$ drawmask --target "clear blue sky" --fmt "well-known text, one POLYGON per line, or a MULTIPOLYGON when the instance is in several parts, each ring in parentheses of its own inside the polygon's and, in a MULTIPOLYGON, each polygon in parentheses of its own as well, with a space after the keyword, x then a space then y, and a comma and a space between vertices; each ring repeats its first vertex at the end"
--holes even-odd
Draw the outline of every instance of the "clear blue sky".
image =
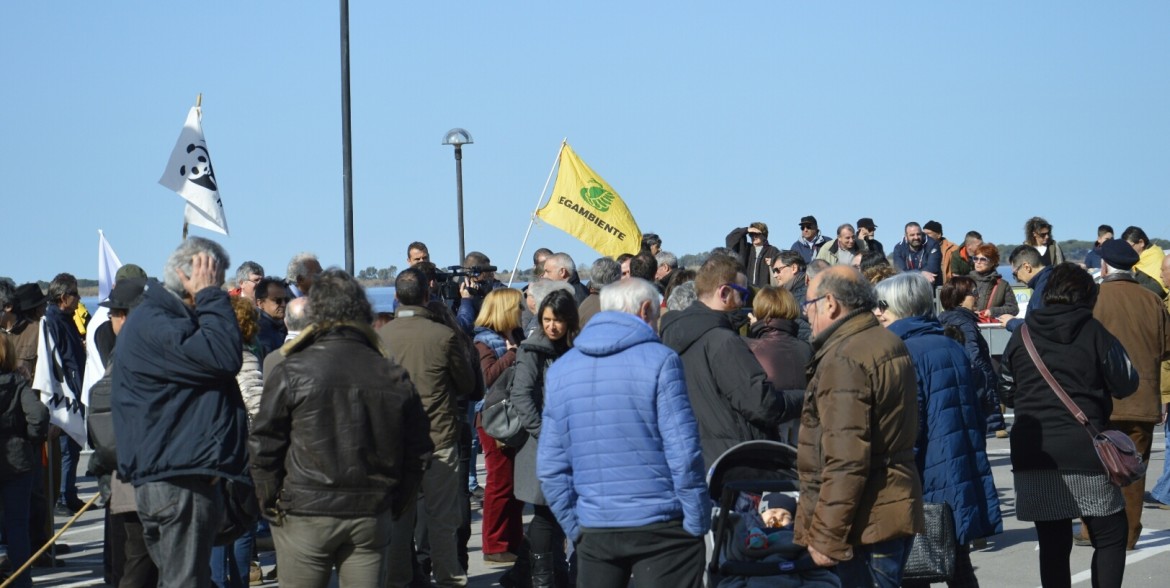
MULTIPOLYGON (((448 2, 402 3, 353 0, 351 10, 356 266, 404 266, 406 243, 425 240, 438 264, 456 263, 455 179, 451 148, 439 144, 447 129, 465 126, 476 140, 465 149, 464 170, 468 249, 484 250, 500 267, 510 267, 562 137, 623 196, 644 231, 659 232, 667 249, 683 255, 721 245, 727 230, 760 219, 770 224, 773 243, 785 248, 796 238, 798 217, 813 213, 827 231, 865 215, 876 219, 879 238, 892 247, 907 220, 939 220, 953 239, 974 227, 995 242, 1019 242, 1025 218, 1038 214, 1053 222, 1058 239, 1092 238, 1098 223, 1143 226, 1152 237, 1170 237, 1165 201, 1170 190, 1170 2, 855 2, 627 3, 448 2)), ((4 206, 2 274, 20 281, 49 278, 60 270, 96 278, 97 229, 102 229, 121 258, 156 274, 180 238, 183 201, 157 183, 190 105, 203 92, 203 123, 233 236, 223 239, 235 265, 252 258, 276 275, 298 250, 315 251, 326 265, 343 265, 338 13, 335 2, 5 2, 0 5, 0 199, 4 206)), ((528 266, 535 246, 568 251, 580 264, 598 255, 556 228, 538 224, 521 265, 528 266)))

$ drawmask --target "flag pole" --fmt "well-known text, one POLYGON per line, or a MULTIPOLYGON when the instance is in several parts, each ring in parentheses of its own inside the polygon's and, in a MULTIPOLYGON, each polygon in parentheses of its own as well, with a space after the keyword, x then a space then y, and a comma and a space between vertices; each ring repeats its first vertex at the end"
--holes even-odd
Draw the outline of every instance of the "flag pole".
MULTIPOLYGON (((182 240, 186 241, 188 234, 189 225, 187 220, 185 219, 183 224, 182 231, 182 240)), ((201 110, 202 92, 197 95, 196 103, 195 107, 201 110)))
POLYGON ((553 165, 550 171, 535 208, 530 218, 530 222, 528 226, 519 251, 510 274, 508 285, 510 287, 516 275, 519 261, 522 255, 533 225, 536 219, 536 215, 540 208, 545 196, 548 186, 559 163, 563 150, 567 143, 567 137, 564 137, 553 165))

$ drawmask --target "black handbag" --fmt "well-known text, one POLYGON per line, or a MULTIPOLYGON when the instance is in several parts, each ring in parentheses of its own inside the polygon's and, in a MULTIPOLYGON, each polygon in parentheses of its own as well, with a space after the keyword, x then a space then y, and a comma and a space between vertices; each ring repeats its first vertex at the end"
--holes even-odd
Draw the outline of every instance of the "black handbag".
POLYGON ((957 541, 953 510, 948 503, 924 503, 925 532, 915 536, 903 573, 903 581, 934 582, 947 582, 953 579, 955 568, 957 541))

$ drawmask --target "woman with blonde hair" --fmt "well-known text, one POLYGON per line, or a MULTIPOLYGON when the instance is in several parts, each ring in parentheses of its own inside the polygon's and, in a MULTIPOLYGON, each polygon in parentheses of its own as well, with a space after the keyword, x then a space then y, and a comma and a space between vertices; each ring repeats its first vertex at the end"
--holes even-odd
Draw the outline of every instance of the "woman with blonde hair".
MULTIPOLYGON (((808 384, 805 367, 811 358, 812 352, 810 344, 798 337, 799 306, 794 297, 785 287, 767 286, 758 290, 753 299, 752 311, 749 315, 750 326, 747 337, 748 344, 756 358, 766 371, 768 378, 776 389, 804 389, 808 384)), ((780 425, 780 441, 796 446, 799 423, 798 419, 780 425)))
MULTIPOLYGON (((482 550, 485 562, 499 564, 515 562, 523 542, 523 504, 514 496, 514 473, 516 449, 502 445, 488 435, 477 422, 476 431, 483 449, 487 476, 483 497, 482 550)), ((489 292, 475 321, 474 340, 486 388, 490 388, 505 370, 515 363, 519 344, 523 337, 521 327, 521 305, 524 296, 518 289, 504 288, 489 292)))

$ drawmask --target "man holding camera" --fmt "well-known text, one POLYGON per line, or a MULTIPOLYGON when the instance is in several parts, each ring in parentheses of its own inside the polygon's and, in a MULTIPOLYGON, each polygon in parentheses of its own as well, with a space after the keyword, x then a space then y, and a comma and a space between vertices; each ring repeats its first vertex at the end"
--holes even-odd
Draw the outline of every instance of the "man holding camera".
POLYGON ((470 336, 474 328, 474 323, 484 299, 491 290, 506 287, 495 278, 496 266, 490 265, 490 260, 484 253, 473 251, 466 255, 461 270, 456 270, 451 277, 458 280, 459 304, 456 313, 456 317, 462 329, 470 336))

